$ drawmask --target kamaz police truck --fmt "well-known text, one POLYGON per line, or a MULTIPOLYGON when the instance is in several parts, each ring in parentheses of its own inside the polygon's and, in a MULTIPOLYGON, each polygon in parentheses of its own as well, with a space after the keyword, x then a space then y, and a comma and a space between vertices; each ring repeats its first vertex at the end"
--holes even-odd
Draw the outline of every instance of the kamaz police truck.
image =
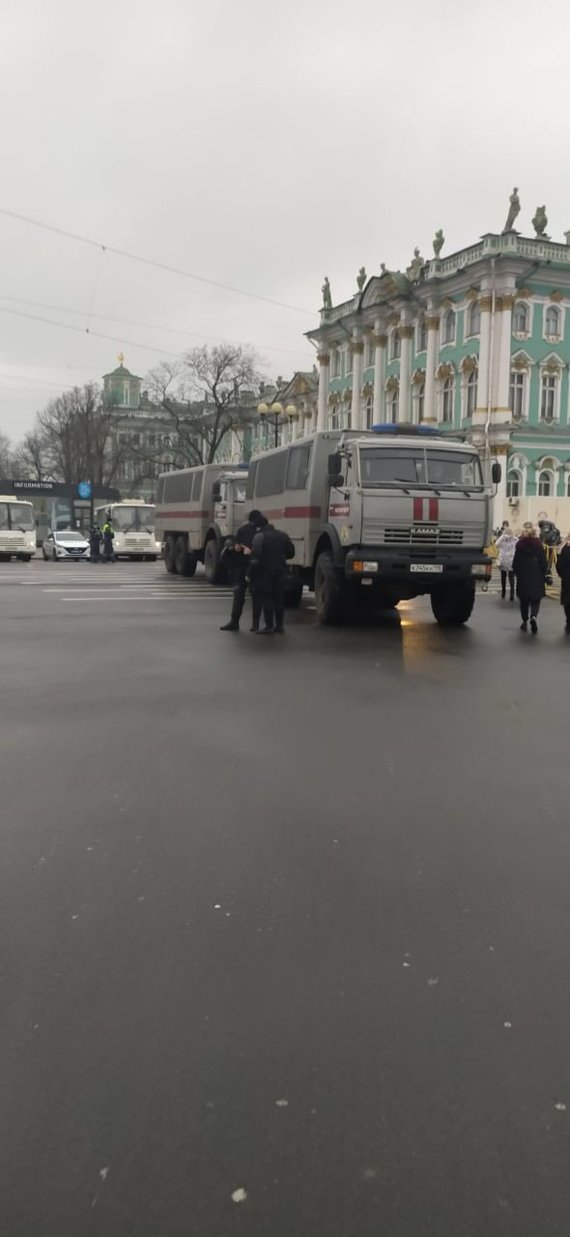
POLYGON ((297 552, 290 568, 301 592, 304 584, 314 588, 318 620, 324 624, 341 623, 353 604, 370 596, 380 605, 389 607, 422 594, 429 594, 435 619, 442 625, 463 625, 473 610, 476 581, 488 581, 493 565, 484 550, 490 539, 491 497, 501 475, 499 463, 484 462, 472 444, 417 427, 388 425, 369 431, 322 431, 252 459, 246 496, 293 539, 297 552))
POLYGON ((232 537, 245 519, 244 513, 247 467, 230 467, 226 464, 213 464, 168 472, 159 476, 156 510, 156 531, 162 540, 165 565, 168 572, 188 576, 194 576, 198 562, 203 562, 206 576, 211 583, 220 583, 224 578, 224 565, 221 552, 227 538, 232 537))

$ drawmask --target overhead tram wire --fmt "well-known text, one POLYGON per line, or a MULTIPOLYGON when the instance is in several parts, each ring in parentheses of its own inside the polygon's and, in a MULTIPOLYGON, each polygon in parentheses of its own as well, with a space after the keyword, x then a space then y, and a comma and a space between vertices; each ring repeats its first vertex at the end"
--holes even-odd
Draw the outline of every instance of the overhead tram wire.
POLYGON ((81 317, 89 316, 90 319, 130 326, 176 335, 224 343, 229 342, 239 344, 245 347, 254 346, 260 350, 277 351, 297 356, 306 355, 299 350, 284 348, 278 345, 258 343, 252 346, 248 341, 242 341, 229 337, 212 336, 203 333, 142 322, 135 320, 129 320, 84 310, 78 310, 63 306, 40 302, 26 298, 9 296, 0 293, 0 301, 8 301, 17 304, 27 305, 81 317))
POLYGON ((108 245, 65 229, 8 209, 0 206, 0 215, 98 249, 104 252, 188 279, 231 293, 260 301, 280 308, 314 317, 314 311, 280 301, 255 292, 247 291, 195 273, 183 270, 162 262, 126 251, 120 248, 108 245))
MULTIPOLYGON (((0 313, 3 313, 82 334, 112 342, 116 345, 117 341, 117 335, 112 335, 92 330, 88 327, 82 327, 57 321, 37 315, 27 313, 0 305, 0 313)), ((120 342, 127 346, 171 357, 176 357, 180 354, 174 352, 120 337, 120 342)))

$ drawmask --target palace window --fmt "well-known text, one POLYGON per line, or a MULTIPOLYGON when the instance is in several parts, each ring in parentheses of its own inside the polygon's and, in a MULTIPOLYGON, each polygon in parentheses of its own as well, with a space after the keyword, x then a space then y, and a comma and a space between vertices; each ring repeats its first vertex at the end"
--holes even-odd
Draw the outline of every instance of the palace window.
POLYGON ((331 363, 331 377, 336 378, 340 377, 340 353, 338 349, 336 349, 332 352, 331 363))
POLYGON ((560 336, 560 325, 561 319, 560 310, 555 306, 550 305, 546 310, 545 315, 545 334, 548 339, 558 339, 560 336))
POLYGON ((388 393, 386 401, 386 411, 387 421, 394 423, 398 422, 398 416, 399 394, 397 390, 389 391, 388 393))
POLYGON ((417 417, 418 423, 423 422, 425 409, 425 384, 423 381, 417 388, 417 417))
POLYGON ((507 474, 506 494, 508 498, 516 498, 520 497, 521 491, 521 476, 517 469, 510 469, 507 474))
POLYGON ((373 395, 369 394, 366 398, 365 405, 365 420, 366 428, 370 429, 373 423, 373 395))
POLYGON ((543 373, 541 383, 541 393, 540 416, 541 420, 551 420, 555 417, 558 376, 553 373, 543 373))
POLYGON ((454 382, 452 377, 447 377, 444 382, 442 389, 442 413, 441 418, 443 422, 450 423, 453 419, 454 382))
POLYGON ((397 328, 392 331, 390 342, 390 359, 394 360, 399 358, 401 354, 401 343, 399 334, 397 328))
POLYGON ((478 301, 474 301, 469 308, 467 316, 467 334, 470 336, 476 336, 480 334, 481 322, 481 313, 478 301))
POLYGON ((512 413, 513 419, 520 420, 524 414, 524 408, 525 386, 526 376, 524 371, 516 370, 511 371, 510 394, 510 408, 512 413))
POLYGON ((347 375, 352 372, 352 355, 350 346, 348 346, 345 352, 345 374, 347 375))
POLYGON ((366 349, 365 366, 369 368, 373 367, 375 362, 375 344, 373 339, 369 338, 366 345, 366 349))
POLYGON ((466 388, 465 414, 467 418, 472 418, 476 407, 477 393, 477 370, 473 370, 468 374, 466 388))
POLYGON ((428 330, 426 324, 425 319, 421 318, 418 323, 417 336, 417 352, 423 352, 427 350, 428 334, 428 330))
POLYGON ((445 313, 442 322, 442 344, 452 344, 455 340, 455 312, 451 309, 445 313))
POLYGON ((552 476, 550 472, 546 470, 544 470, 539 473, 538 480, 538 495, 541 497, 552 497, 552 476))
POLYGON ((527 335, 529 331, 529 308, 525 303, 520 301, 516 303, 513 313, 513 332, 518 335, 527 335))

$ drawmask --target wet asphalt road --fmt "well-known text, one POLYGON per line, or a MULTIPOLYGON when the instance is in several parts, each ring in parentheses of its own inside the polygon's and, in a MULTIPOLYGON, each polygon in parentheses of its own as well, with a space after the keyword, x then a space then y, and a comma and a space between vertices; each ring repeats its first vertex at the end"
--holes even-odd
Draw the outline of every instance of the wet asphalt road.
POLYGON ((520 636, 514 608, 483 596, 467 630, 438 630, 425 603, 413 603, 397 618, 340 631, 317 629, 307 602, 281 641, 219 634, 228 600, 201 583, 167 579, 159 567, 30 564, 0 568, 1 794, 0 861, 0 1227, 4 1237, 293 1237, 560 1237, 570 1231, 570 873, 569 645, 563 639, 560 607, 545 602, 539 639, 520 636))

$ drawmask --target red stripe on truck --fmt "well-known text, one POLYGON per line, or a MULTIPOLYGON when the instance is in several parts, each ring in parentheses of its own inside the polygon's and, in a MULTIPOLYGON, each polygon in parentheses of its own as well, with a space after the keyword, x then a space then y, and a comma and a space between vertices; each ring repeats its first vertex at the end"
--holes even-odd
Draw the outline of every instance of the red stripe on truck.
POLYGON ((320 518, 322 509, 318 506, 287 506, 282 508, 262 512, 269 520, 283 518, 295 519, 312 518, 320 518))
POLYGON ((439 517, 439 500, 436 498, 430 498, 429 501, 429 518, 428 516, 430 522, 437 522, 439 517))
POLYGON ((197 518, 201 519, 208 518, 210 513, 208 509, 193 511, 185 509, 179 510, 174 509, 172 510, 158 510, 156 513, 156 518, 165 519, 182 519, 197 518))
POLYGON ((423 518, 423 498, 413 498, 413 520, 422 522, 423 518))

